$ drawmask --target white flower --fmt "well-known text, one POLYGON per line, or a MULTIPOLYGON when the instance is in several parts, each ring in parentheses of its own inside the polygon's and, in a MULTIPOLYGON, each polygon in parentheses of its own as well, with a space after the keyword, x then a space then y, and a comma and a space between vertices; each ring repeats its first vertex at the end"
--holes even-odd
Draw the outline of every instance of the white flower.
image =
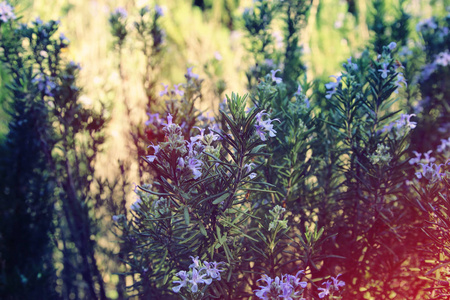
POLYGON ((275 70, 271 70, 270 73, 271 71, 271 75, 272 81, 277 83, 278 84, 282 82, 282 78, 278 77, 275 76, 276 73, 280 71, 281 73, 281 70, 279 69, 275 70))
POLYGON ((14 8, 5 1, 4 1, 0 3, 0 21, 2 21, 4 23, 8 22, 9 20, 13 20, 17 18, 13 12, 14 8))

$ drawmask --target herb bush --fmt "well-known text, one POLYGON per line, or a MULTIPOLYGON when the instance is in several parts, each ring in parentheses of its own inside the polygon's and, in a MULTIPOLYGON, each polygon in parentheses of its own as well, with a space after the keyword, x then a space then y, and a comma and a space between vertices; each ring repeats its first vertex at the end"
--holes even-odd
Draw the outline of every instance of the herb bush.
MULTIPOLYGON (((118 67, 123 86, 127 83, 121 66, 125 44, 139 42, 146 61, 145 75, 142 82, 147 98, 147 121, 134 123, 136 128, 130 132, 140 182, 134 187, 135 201, 127 210, 125 197, 114 196, 114 187, 109 187, 112 208, 113 231, 119 239, 119 260, 126 265, 119 274, 121 289, 128 279, 127 291, 121 290, 117 298, 161 299, 443 299, 450 294, 448 229, 450 151, 448 89, 450 53, 450 17, 425 19, 417 25, 421 46, 408 48, 409 16, 401 8, 398 20, 382 26, 371 26, 375 34, 373 46, 349 58, 329 83, 308 80, 299 40, 312 3, 301 1, 259 1, 243 13, 242 21, 250 65, 246 73, 248 93, 231 93, 208 114, 199 109, 204 81, 192 67, 186 69, 185 82, 157 89, 158 61, 164 53, 164 32, 159 20, 165 16, 160 6, 140 9, 132 33, 127 23, 128 14, 122 7, 111 13, 109 20, 119 61, 118 67), (273 28, 281 28, 282 45, 276 45, 273 28), (403 35, 386 30, 397 26, 404 30, 403 35), (411 58, 420 53, 423 64, 411 58)), ((30 25, 18 25, 12 6, 3 1, 0 5, 1 61, 11 79, 7 87, 11 120, 7 140, 1 148, 6 158, 2 163, 2 173, 14 172, 2 184, 2 217, 0 241, 10 239, 8 225, 33 224, 36 233, 17 229, 26 234, 41 234, 38 250, 43 255, 32 255, 29 246, 39 244, 33 240, 20 242, 21 248, 0 247, 2 279, 0 291, 11 299, 44 295, 49 298, 107 299, 103 279, 95 257, 96 240, 90 238, 97 230, 95 219, 97 206, 105 205, 93 189, 95 156, 104 140, 102 131, 107 121, 101 114, 78 105, 78 89, 75 84, 78 65, 61 63, 61 49, 67 47, 66 37, 53 38, 58 22, 43 23, 38 19, 30 25), (52 253, 57 252, 50 238, 63 243, 63 276, 54 271, 52 253), (32 268, 10 263, 11 251, 19 251, 30 260, 32 268), (34 156, 28 160, 21 140, 25 139, 34 156), (14 209, 21 211, 19 223, 11 220, 14 209), (76 273, 84 280, 84 288, 76 287, 76 273), (35 213, 19 208, 25 202, 35 213), (23 170, 24 159, 33 163, 23 170), (56 287, 57 276, 65 280, 56 287), (7 202, 13 192, 15 202, 7 202), (21 285, 35 288, 20 290, 21 285)), ((374 22, 385 23, 383 1, 374 1, 374 22)), ((226 78, 217 78, 216 97, 222 97, 226 78)), ((125 99, 127 117, 131 122, 133 109, 125 99)), ((101 187, 109 183, 98 178, 94 181, 101 187)), ((121 188, 125 189, 129 183, 124 179, 121 188)))

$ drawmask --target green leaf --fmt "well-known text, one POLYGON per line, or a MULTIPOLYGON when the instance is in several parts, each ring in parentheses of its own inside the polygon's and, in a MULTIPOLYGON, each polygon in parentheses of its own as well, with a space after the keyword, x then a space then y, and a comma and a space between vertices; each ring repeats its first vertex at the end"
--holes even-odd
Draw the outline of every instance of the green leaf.
POLYGON ((188 208, 186 205, 184 208, 184 217, 186 225, 189 225, 190 221, 190 217, 189 213, 188 208))
POLYGON ((202 223, 198 223, 199 225, 199 229, 202 234, 206 237, 208 236, 205 228, 203 224, 202 223))
POLYGON ((232 223, 228 222, 224 220, 222 222, 234 228, 242 235, 256 242, 257 242, 259 241, 255 239, 250 236, 247 235, 242 232, 241 228, 238 227, 232 223))
POLYGON ((220 196, 212 202, 216 205, 220 203, 229 197, 230 194, 227 192, 224 193, 224 194, 220 196))

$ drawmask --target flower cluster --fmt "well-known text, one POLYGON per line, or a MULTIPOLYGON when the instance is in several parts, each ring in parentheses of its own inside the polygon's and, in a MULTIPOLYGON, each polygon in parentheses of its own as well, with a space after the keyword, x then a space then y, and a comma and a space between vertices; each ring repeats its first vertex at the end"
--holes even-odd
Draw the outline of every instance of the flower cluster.
POLYGON ((54 96, 53 92, 56 88, 57 86, 53 79, 49 78, 46 75, 42 74, 38 74, 32 81, 32 83, 36 84, 40 92, 47 96, 52 97, 54 96))
POLYGON ((399 120, 393 122, 383 127, 382 132, 394 133, 394 138, 399 139, 405 136, 410 130, 410 129, 414 129, 417 125, 417 123, 410 120, 415 114, 402 114, 399 120))
POLYGON ((16 19, 16 17, 13 11, 15 9, 5 1, 4 1, 0 3, 0 21, 4 23, 9 22, 7 21, 12 20, 16 19))
MULTIPOLYGON (((450 160, 443 164, 436 163, 436 158, 431 156, 434 150, 430 150, 425 153, 420 153, 416 151, 412 151, 415 157, 410 159, 409 162, 412 165, 416 165, 419 170, 415 174, 418 179, 425 178, 432 182, 441 181, 447 174, 445 169, 448 164, 450 167, 450 160)), ((442 139, 441 144, 437 148, 437 152, 443 155, 445 159, 449 158, 445 151, 450 145, 450 138, 448 139, 442 139)))
POLYGON ((441 181, 446 175, 446 173, 440 173, 442 167, 442 169, 446 166, 443 164, 437 164, 433 163, 425 164, 420 163, 418 164, 422 166, 422 171, 416 172, 416 174, 417 178, 422 179, 420 178, 425 178, 431 181, 437 181, 435 180, 441 181))
POLYGON ((431 29, 435 29, 438 27, 434 19, 432 18, 428 18, 430 19, 421 20, 416 26, 416 30, 417 32, 421 32, 426 31, 431 29))
POLYGON ((256 132, 262 141, 266 141, 267 139, 265 134, 268 133, 270 137, 274 137, 276 136, 276 132, 273 128, 273 126, 272 122, 275 121, 282 122, 278 119, 272 119, 262 120, 263 116, 268 116, 269 114, 268 113, 264 113, 264 111, 260 111, 256 116, 257 124, 255 125, 256 129, 256 132))
POLYGON ((351 57, 347 59, 347 63, 344 63, 343 66, 348 72, 353 71, 351 70, 356 71, 358 70, 358 66, 357 64, 352 62, 352 57, 351 57))
POLYGON ((339 274, 335 277, 331 277, 332 281, 329 280, 323 283, 324 286, 325 284, 325 288, 319 288, 317 289, 321 291, 318 295, 321 299, 325 297, 326 296, 333 296, 335 292, 339 292, 339 288, 345 286, 345 282, 337 279, 342 274, 339 274))
POLYGON ((268 212, 272 215, 272 220, 269 225, 269 231, 274 230, 283 229, 287 228, 287 224, 286 215, 283 220, 280 219, 281 215, 285 212, 285 208, 282 207, 278 205, 276 205, 273 209, 268 212))
POLYGON ((392 157, 389 152, 389 147, 382 144, 378 144, 375 153, 371 154, 370 157, 372 164, 384 165, 388 165, 389 163, 392 159, 392 157))
POLYGON ((262 281, 266 284, 258 287, 260 288, 254 291, 255 295, 260 299, 268 300, 283 299, 304 299, 301 295, 307 286, 307 282, 301 281, 305 271, 301 270, 295 275, 285 274, 279 278, 278 276, 273 279, 265 274, 257 281, 262 281))
POLYGON ((202 288, 203 283, 205 287, 211 284, 213 280, 221 281, 221 275, 219 274, 225 270, 218 268, 222 265, 226 263, 222 262, 211 262, 203 261, 203 263, 200 261, 198 256, 194 258, 191 256, 193 263, 189 267, 189 271, 184 270, 180 271, 175 275, 181 279, 172 282, 179 285, 173 287, 172 290, 176 293, 180 292, 181 288, 185 287, 189 291, 193 293, 199 292, 199 287, 202 288))
POLYGON ((328 99, 332 99, 331 98, 336 92, 341 80, 341 76, 335 76, 333 75, 329 77, 332 77, 336 79, 336 82, 330 82, 326 84, 325 85, 326 89, 328 90, 326 96, 324 96, 328 99))
POLYGON ((252 171, 252 167, 256 166, 255 165, 254 163, 248 163, 250 164, 245 164, 244 167, 243 167, 246 172, 245 174, 248 174, 248 176, 250 179, 254 179, 257 175, 256 173, 252 172, 250 171, 252 171))
POLYGON ((161 97, 167 95, 169 96, 172 95, 184 96, 184 91, 179 88, 184 86, 182 85, 184 84, 179 83, 181 84, 175 84, 173 89, 169 92, 168 89, 168 85, 166 85, 162 84, 164 88, 164 90, 159 93, 160 98, 161 97))
POLYGON ((111 30, 112 34, 116 39, 117 37, 117 44, 120 48, 124 44, 126 36, 128 35, 127 26, 127 20, 128 14, 125 8, 121 7, 118 7, 110 14, 109 18, 109 22, 111 26, 111 30))
POLYGON ((123 19, 127 18, 128 14, 125 8, 121 7, 117 7, 114 11, 113 14, 117 16, 118 18, 122 18, 123 19))
MULTIPOLYGON (((217 156, 220 154, 220 147, 212 144, 219 139, 219 135, 210 130, 210 133, 205 134, 206 129, 198 127, 193 127, 201 131, 198 135, 191 137, 189 141, 186 141, 182 133, 182 128, 177 124, 173 123, 173 116, 168 114, 167 119, 167 123, 163 123, 163 131, 165 134, 165 142, 161 143, 158 145, 149 145, 154 151, 154 153, 145 157, 151 163, 158 162, 168 168, 168 166, 161 157, 162 153, 174 153, 178 156, 177 161, 177 171, 181 173, 185 170, 189 170, 189 174, 195 179, 198 179, 202 174, 201 170, 202 170, 203 161, 205 158, 203 154, 205 152, 217 156)), ((150 119, 147 124, 153 124, 155 121, 160 123, 159 114, 150 114, 150 119)))
POLYGON ((436 70, 440 67, 446 67, 450 65, 450 53, 447 51, 439 53, 435 56, 435 60, 432 62, 424 66, 420 75, 420 80, 424 81, 428 80, 432 74, 436 72, 436 70))
POLYGON ((413 152, 416 157, 409 160, 409 164, 413 165, 414 164, 424 163, 426 164, 434 162, 436 159, 433 157, 431 157, 432 150, 427 151, 429 152, 423 153, 418 153, 417 151, 413 151, 413 152), (422 159, 422 155, 424 156, 422 159))

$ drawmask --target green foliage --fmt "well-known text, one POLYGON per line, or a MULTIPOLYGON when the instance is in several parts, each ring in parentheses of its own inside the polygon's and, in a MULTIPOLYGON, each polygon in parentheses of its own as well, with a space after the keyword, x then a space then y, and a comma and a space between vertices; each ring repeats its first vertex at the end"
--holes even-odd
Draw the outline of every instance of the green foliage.
MULTIPOLYGON (((448 238, 449 143, 448 128, 449 16, 420 21, 417 27, 422 46, 411 32, 413 10, 407 1, 374 0, 367 25, 364 1, 349 1, 337 7, 337 1, 257 1, 242 15, 248 64, 244 66, 249 94, 230 93, 220 105, 229 80, 240 80, 229 71, 229 63, 222 63, 222 49, 211 58, 200 51, 202 71, 191 60, 182 83, 157 89, 167 72, 179 78, 187 67, 179 58, 193 54, 186 50, 189 43, 200 44, 211 29, 219 38, 235 28, 237 1, 195 1, 162 8, 157 5, 128 11, 121 7, 104 16, 109 23, 118 74, 117 95, 124 104, 126 122, 130 127, 131 157, 117 163, 118 175, 106 179, 97 176, 97 154, 102 150, 109 113, 105 104, 95 109, 80 101, 81 91, 77 84, 80 66, 64 59, 69 43, 63 34, 56 38, 60 23, 37 20, 20 25, 6 5, 0 18, 1 93, 9 119, 7 136, 1 144, 0 185, 0 296, 9 299, 35 298, 118 299, 242 299, 417 299, 445 297, 448 292, 449 245, 448 238), (308 82, 305 65, 318 66, 314 55, 328 52, 327 64, 308 72, 308 76, 331 69, 351 47, 357 53, 345 62, 330 83, 308 82), (116 248, 103 248, 109 239, 101 219, 112 214, 116 248), (183 34, 204 21, 221 25, 184 38, 183 34), (360 28, 372 30, 370 50, 356 49, 367 40, 360 28), (127 209, 128 188, 135 177, 137 181, 134 191, 135 202, 127 209), (214 117, 203 111, 206 99, 211 100, 214 117), (109 292, 104 280, 112 273, 109 292), (208 75, 205 80, 192 70, 208 75), (139 79, 135 86, 130 78, 139 79)), ((68 5, 63 11, 68 14, 74 6, 68 5)))
POLYGON ((450 120, 449 116, 450 108, 448 101, 450 94, 450 89, 447 83, 450 77, 448 65, 448 54, 450 50, 450 37, 447 29, 450 25, 450 18, 448 15, 444 18, 432 18, 423 20, 417 25, 417 29, 422 39, 426 50, 424 51, 426 55, 425 64, 419 77, 419 82, 422 99, 417 106, 416 112, 422 120, 413 138, 413 143, 420 153, 424 153, 429 150, 436 149, 441 142, 441 139, 446 139, 450 120), (428 132, 434 132, 434 135, 427 135, 428 132))
POLYGON ((248 50, 251 53, 254 65, 247 73, 248 87, 252 88, 255 84, 254 80, 259 78, 283 65, 282 77, 287 86, 288 92, 291 93, 297 89, 297 81, 300 75, 305 71, 305 67, 301 60, 302 52, 302 48, 300 44, 300 31, 305 25, 307 14, 311 4, 304 1, 287 1, 281 2, 259 1, 255 1, 254 7, 245 11, 243 15, 243 19, 245 28, 248 33, 247 37, 249 41, 248 50), (284 33, 274 30, 277 28, 276 19, 281 19, 283 22, 281 26, 284 33), (282 40, 275 43, 275 40, 282 40))
POLYGON ((67 63, 63 60, 62 52, 68 45, 68 41, 63 34, 55 38, 59 23, 54 21, 45 23, 38 18, 30 24, 19 24, 15 20, 0 24, 2 53, 0 57, 11 78, 6 106, 11 117, 8 134, 4 148, 6 161, 2 165, 3 172, 7 171, 2 192, 2 202, 5 206, 1 237, 6 239, 6 248, 2 248, 2 259, 8 259, 8 263, 2 271, 7 299, 73 297, 106 299, 102 278, 95 259, 95 245, 92 237, 96 235, 96 225, 94 221, 94 202, 89 190, 94 178, 94 160, 104 140, 102 131, 108 120, 99 112, 84 108, 78 100, 80 90, 75 83, 80 66, 72 62, 67 63), (54 253, 62 256, 63 268, 60 272, 63 281, 57 283, 53 267, 55 263, 54 253), (85 283, 84 287, 77 286, 80 276, 85 283))

